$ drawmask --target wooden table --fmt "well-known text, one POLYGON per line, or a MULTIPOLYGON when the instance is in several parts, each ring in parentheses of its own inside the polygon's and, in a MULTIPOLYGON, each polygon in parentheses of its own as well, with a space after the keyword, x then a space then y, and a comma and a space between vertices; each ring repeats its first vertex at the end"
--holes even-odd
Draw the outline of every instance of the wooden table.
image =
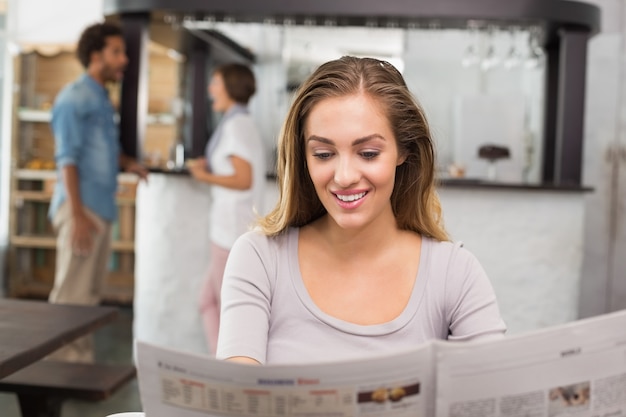
POLYGON ((31 301, 0 298, 0 379, 43 358, 69 342, 88 334, 104 325, 114 321, 118 314, 118 309, 114 307, 94 306, 83 306, 52 304, 44 301, 31 301))

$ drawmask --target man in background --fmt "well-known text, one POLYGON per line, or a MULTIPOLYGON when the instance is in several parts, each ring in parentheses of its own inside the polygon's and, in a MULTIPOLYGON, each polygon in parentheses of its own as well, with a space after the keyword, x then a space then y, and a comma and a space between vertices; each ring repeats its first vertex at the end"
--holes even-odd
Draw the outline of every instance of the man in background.
MULTIPOLYGON (((146 179, 147 170, 135 160, 121 153, 119 141, 119 132, 115 117, 115 111, 105 86, 109 82, 120 82, 128 61, 126 54, 124 38, 120 27, 111 23, 98 23, 86 28, 81 35, 77 47, 77 56, 86 71, 76 80, 65 87, 56 98, 52 111, 52 128, 55 140, 55 159, 57 167, 58 179, 50 207, 49 215, 57 235, 55 283, 49 298, 50 303, 90 305, 99 304, 111 248, 111 225, 117 218, 116 194, 118 173, 120 168, 128 172, 133 172, 146 179)), ((94 361, 91 337, 85 337, 53 354, 51 358, 71 361, 88 362, 94 361)))

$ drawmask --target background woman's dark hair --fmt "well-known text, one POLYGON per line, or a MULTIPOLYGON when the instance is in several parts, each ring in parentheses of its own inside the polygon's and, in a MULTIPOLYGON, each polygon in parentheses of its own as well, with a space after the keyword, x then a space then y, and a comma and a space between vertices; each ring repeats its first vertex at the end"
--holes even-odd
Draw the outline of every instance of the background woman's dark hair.
POLYGON ((92 25, 84 29, 78 42, 77 50, 76 54, 83 67, 87 68, 89 65, 92 53, 103 50, 106 44, 106 37, 117 36, 123 37, 123 33, 121 27, 115 23, 107 22, 92 25))
POLYGON ((237 63, 232 63, 219 66, 215 69, 214 73, 218 73, 222 76, 227 93, 231 99, 238 103, 247 104, 256 91, 256 84, 254 75, 251 69, 245 65, 237 63))

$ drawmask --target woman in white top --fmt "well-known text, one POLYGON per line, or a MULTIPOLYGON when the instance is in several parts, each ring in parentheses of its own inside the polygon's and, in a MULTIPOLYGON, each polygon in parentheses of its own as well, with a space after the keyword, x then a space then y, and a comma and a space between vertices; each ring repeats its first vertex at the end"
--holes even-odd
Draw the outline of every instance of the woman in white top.
POLYGON ((429 128, 423 112, 410 93, 400 73, 387 62, 365 58, 345 57, 322 65, 298 88, 279 139, 277 168, 280 197, 276 206, 260 223, 260 230, 246 233, 233 246, 226 266, 222 294, 222 318, 217 353, 218 358, 255 363, 297 363, 351 359, 406 349, 433 338, 463 340, 502 335, 506 328, 500 315, 493 289, 477 259, 460 245, 449 242, 441 221, 441 210, 435 187, 435 155, 429 128))
POLYGON ((219 325, 220 303, 220 294, 224 268, 229 251, 236 239, 249 228, 261 204, 265 179, 264 151, 262 141, 254 122, 247 109, 248 102, 256 90, 255 78, 250 68, 241 64, 234 63, 220 66, 213 73, 209 87, 213 110, 224 114, 206 146, 205 157, 188 163, 190 173, 195 179, 212 185, 211 190, 212 203, 210 217, 211 262, 208 275, 201 291, 200 307, 207 340, 210 351, 214 353, 216 348, 219 325))

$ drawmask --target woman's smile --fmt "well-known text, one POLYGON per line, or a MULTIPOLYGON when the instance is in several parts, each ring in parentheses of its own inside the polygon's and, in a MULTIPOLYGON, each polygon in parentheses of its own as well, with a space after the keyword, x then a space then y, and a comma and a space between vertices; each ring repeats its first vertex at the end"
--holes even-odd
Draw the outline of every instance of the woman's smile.
POLYGON ((365 201, 366 191, 358 192, 342 191, 344 192, 333 192, 338 201, 337 202, 339 206, 345 209, 354 209, 360 206, 365 201))

